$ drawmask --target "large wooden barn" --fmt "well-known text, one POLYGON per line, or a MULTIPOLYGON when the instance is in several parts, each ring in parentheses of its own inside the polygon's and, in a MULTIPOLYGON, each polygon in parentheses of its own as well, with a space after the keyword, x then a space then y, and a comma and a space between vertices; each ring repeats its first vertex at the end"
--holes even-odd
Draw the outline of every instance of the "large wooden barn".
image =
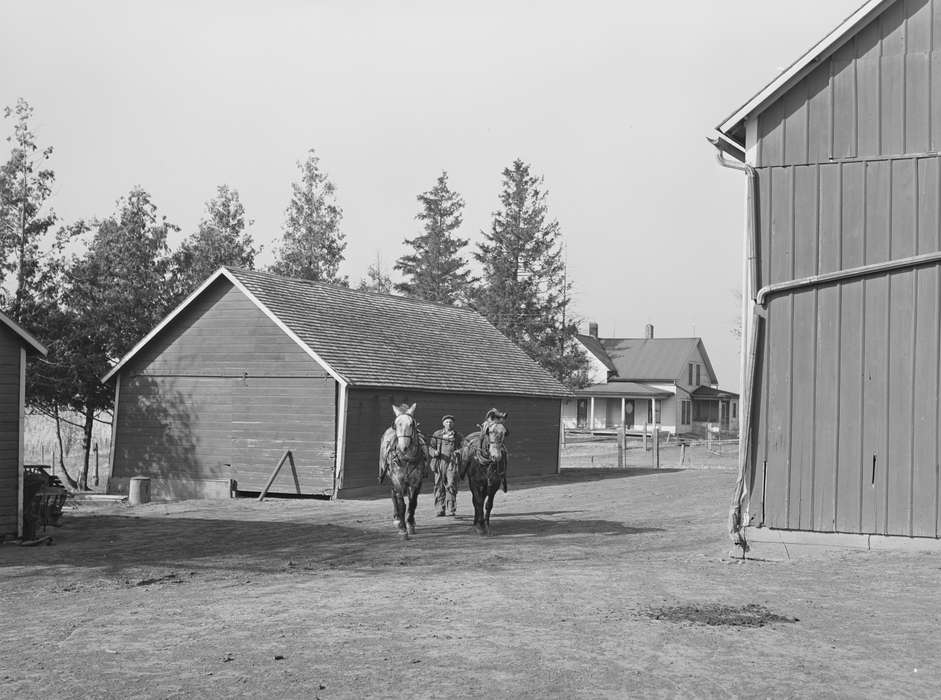
MULTIPOLYGON (((293 451, 302 493, 339 496, 377 492, 378 438, 393 421, 393 403, 418 403, 416 415, 427 434, 439 427, 442 414, 453 414, 459 431, 471 432, 492 406, 509 413, 512 476, 555 474, 558 469, 562 401, 570 393, 475 311, 256 272, 221 268, 123 358, 103 379, 116 385, 110 492, 126 493, 131 476, 151 477, 151 490, 158 498, 228 496, 231 489, 260 491, 286 449, 293 451)), ((271 491, 295 492, 291 469, 284 467, 271 491)))
POLYGON ((23 478, 25 387, 27 354, 35 352, 45 356, 46 350, 36 339, 5 315, 0 312, 0 540, 7 535, 23 536, 23 478))
POLYGON ((732 529, 746 525, 783 530, 938 538, 941 526, 941 204, 941 3, 924 0, 869 1, 719 126, 714 142, 726 163, 744 169, 748 195, 744 286, 749 292, 744 318, 745 340, 742 516, 732 529))

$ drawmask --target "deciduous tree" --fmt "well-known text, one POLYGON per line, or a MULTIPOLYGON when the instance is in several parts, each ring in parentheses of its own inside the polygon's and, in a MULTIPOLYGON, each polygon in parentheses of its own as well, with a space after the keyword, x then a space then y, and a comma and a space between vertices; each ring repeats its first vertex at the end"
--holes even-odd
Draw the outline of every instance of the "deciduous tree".
POLYGON ((50 351, 47 359, 37 361, 32 393, 34 404, 55 417, 63 407, 79 412, 83 417, 84 450, 82 470, 78 480, 78 488, 87 488, 89 459, 94 421, 113 407, 113 387, 101 384, 100 378, 171 310, 174 298, 168 293, 170 262, 166 233, 177 228, 160 216, 148 193, 139 187, 118 202, 116 213, 88 227, 79 225, 59 234, 58 256, 51 256, 42 276, 43 283, 36 303, 43 305, 38 332, 50 351), (81 249, 67 255, 61 252, 77 246, 81 249))
POLYGON ((387 294, 393 293, 393 283, 391 278, 384 270, 381 263, 381 260, 377 254, 377 261, 368 267, 366 278, 361 280, 358 287, 359 290, 372 291, 387 294))
POLYGON ((33 109, 26 100, 20 98, 14 107, 5 107, 4 118, 14 119, 13 132, 7 139, 11 146, 9 158, 0 168, 0 285, 9 273, 16 271, 16 289, 8 312, 19 321, 24 322, 24 307, 37 280, 40 252, 40 241, 56 221, 56 214, 46 206, 55 177, 53 169, 47 167, 53 148, 40 149, 31 125, 33 109))

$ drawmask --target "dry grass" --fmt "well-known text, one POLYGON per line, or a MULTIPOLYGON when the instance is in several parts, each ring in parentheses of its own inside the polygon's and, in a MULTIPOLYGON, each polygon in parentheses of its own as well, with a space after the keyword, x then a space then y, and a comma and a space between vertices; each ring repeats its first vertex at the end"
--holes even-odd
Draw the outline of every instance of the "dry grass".
MULTIPOLYGON (((60 448, 54 419, 41 414, 28 412, 25 419, 24 442, 24 464, 40 464, 52 466, 54 473, 61 475, 59 460, 60 448)), ((70 476, 74 478, 80 473, 83 462, 83 438, 81 424, 84 418, 76 413, 62 413, 61 429, 62 435, 62 460, 70 476)), ((111 426, 96 421, 93 431, 93 442, 89 462, 89 487, 103 491, 107 484, 110 443, 111 439, 111 426), (94 448, 97 444, 98 484, 94 484, 96 453, 94 448)))

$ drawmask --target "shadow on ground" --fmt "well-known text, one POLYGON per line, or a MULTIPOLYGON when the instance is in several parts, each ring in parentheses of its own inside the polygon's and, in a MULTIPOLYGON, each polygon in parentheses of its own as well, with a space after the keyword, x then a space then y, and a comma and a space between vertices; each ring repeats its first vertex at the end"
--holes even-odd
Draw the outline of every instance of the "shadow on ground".
MULTIPOLYGON (((560 484, 581 483, 612 479, 620 479, 658 474, 669 474, 686 470, 677 468, 663 468, 658 470, 649 468, 631 467, 620 468, 608 467, 572 467, 561 469, 560 473, 541 476, 522 476, 514 477, 511 473, 508 479, 508 491, 521 491, 560 484)), ((377 492, 345 497, 344 500, 365 501, 390 499, 390 490, 387 486, 377 487, 377 492)), ((429 495, 433 493, 433 483, 431 479, 423 481, 421 495, 429 495)), ((466 479, 460 483, 460 491, 467 491, 466 479)))
POLYGON ((495 510, 491 520, 493 537, 481 537, 472 531, 473 514, 444 519, 418 517, 416 535, 406 542, 390 522, 370 514, 355 522, 360 525, 303 522, 304 511, 296 511, 288 521, 223 519, 97 514, 72 518, 59 530, 50 529, 54 546, 23 547, 5 546, 0 550, 0 570, 4 577, 33 576, 39 567, 48 567, 48 574, 59 575, 69 568, 99 569, 102 575, 117 580, 127 578, 145 580, 163 577, 167 570, 278 573, 289 569, 297 562, 305 562, 304 569, 322 569, 340 566, 374 574, 408 556, 412 565, 440 565, 446 558, 462 559, 469 548, 479 551, 499 546, 501 538, 519 543, 520 538, 539 540, 561 536, 584 535, 626 536, 661 531, 657 528, 633 527, 617 521, 578 517, 579 511, 548 511, 500 516, 495 510))

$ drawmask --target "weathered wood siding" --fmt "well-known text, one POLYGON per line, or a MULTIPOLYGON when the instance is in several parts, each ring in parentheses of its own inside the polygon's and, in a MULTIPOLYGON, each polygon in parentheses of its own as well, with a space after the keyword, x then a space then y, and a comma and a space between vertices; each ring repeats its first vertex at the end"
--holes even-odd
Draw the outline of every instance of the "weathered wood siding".
POLYGON ((761 166, 794 165, 826 162, 830 159, 865 158, 941 151, 941 3, 936 0, 899 0, 758 117, 759 147, 757 164, 761 166))
POLYGON ((429 436, 441 426, 441 417, 446 414, 454 415, 456 429, 465 435, 475 431, 489 409, 495 407, 508 412, 509 436, 508 440, 510 489, 513 477, 556 474, 558 470, 561 405, 561 399, 522 398, 464 394, 443 394, 424 392, 350 389, 348 399, 347 426, 343 490, 375 488, 378 494, 378 446, 382 433, 393 424, 393 404, 417 402, 416 415, 424 435, 429 436))
POLYGON ((22 344, 19 338, 5 326, 0 323, 0 534, 17 534, 19 473, 20 405, 20 368, 22 344))
MULTIPOLYGON (((769 301, 757 388, 756 461, 759 477, 752 513, 762 513, 765 525, 778 528, 938 537, 939 529, 941 439, 939 323, 941 316, 941 270, 935 265, 775 296, 769 301)), ((927 157, 759 169, 761 225, 759 286, 940 250, 939 201, 941 158, 927 157)))
MULTIPOLYGON (((221 279, 192 304, 122 370, 114 445, 114 477, 124 478, 140 474, 171 480, 235 478, 240 490, 261 490, 285 449, 293 449, 302 493, 332 493, 335 464, 336 409, 336 382, 285 333, 227 280, 221 279)), ((293 493, 294 486, 289 467, 284 467, 271 490, 293 493)))
MULTIPOLYGON (((941 268, 932 265, 781 294, 770 299, 759 345, 753 428, 754 483, 750 512, 765 526, 784 529, 938 537, 941 532, 941 366, 941 268)), ((935 152, 941 150, 941 3, 937 0, 899 0, 758 117, 759 230, 757 287, 941 250, 941 159, 935 152)))

